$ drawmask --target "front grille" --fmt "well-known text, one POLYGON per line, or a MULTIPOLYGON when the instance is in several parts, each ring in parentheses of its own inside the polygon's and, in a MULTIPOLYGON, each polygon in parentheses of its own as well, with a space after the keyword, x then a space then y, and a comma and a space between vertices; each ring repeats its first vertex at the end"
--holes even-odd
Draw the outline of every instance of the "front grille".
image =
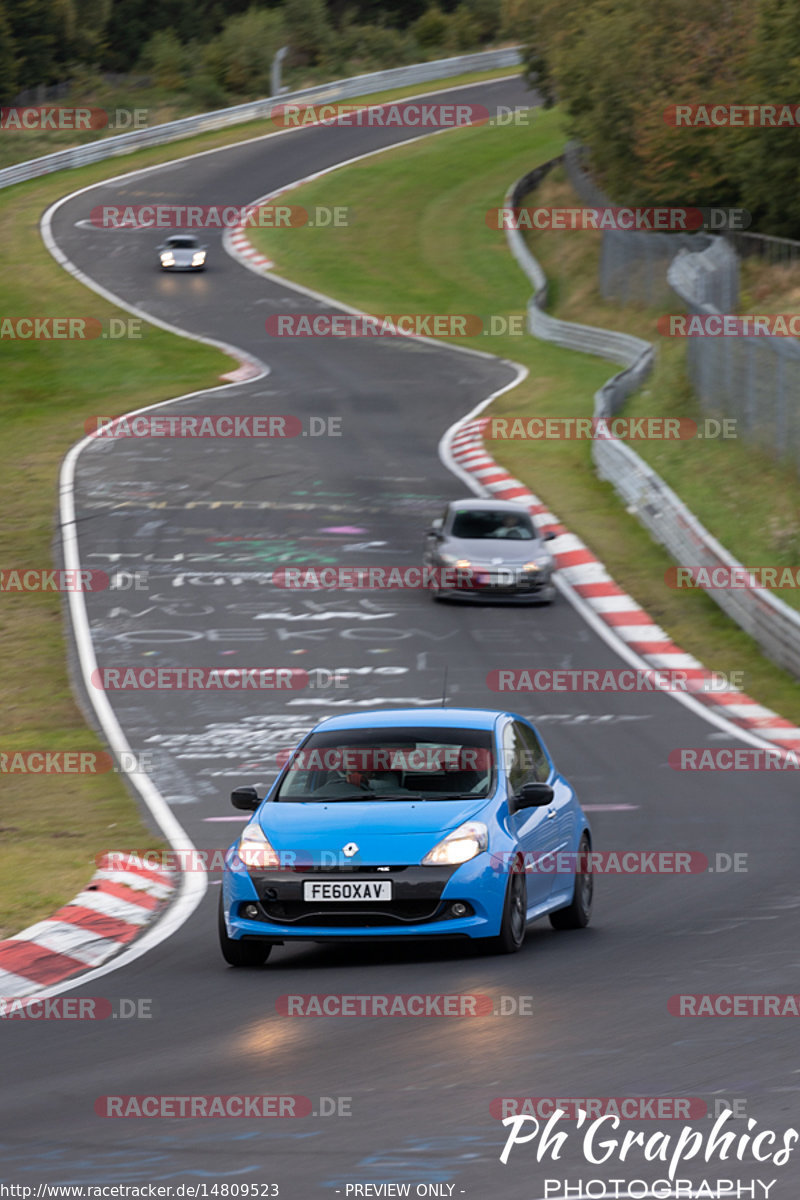
POLYGON ((287 874, 310 874, 333 875, 354 873, 374 875, 376 879, 389 878, 409 869, 406 865, 393 866, 379 865, 365 865, 355 858, 352 862, 340 862, 331 866, 313 864, 305 865, 301 863, 287 864, 285 870, 287 874))
POLYGON ((406 923, 413 924, 436 920, 445 915, 448 906, 439 900, 396 900, 383 903, 375 902, 353 902, 341 907, 329 904, 316 908, 307 902, 286 900, 263 900, 262 906, 268 919, 281 924, 309 924, 328 927, 364 927, 406 923))
POLYGON ((448 916, 449 902, 442 900, 442 892, 456 868, 452 866, 423 867, 418 865, 393 866, 388 872, 378 872, 377 868, 358 865, 335 868, 314 868, 268 872, 251 871, 250 876, 260 902, 261 919, 283 924, 331 926, 376 926, 394 923, 398 925, 438 921, 448 916), (361 879, 375 881, 392 880, 392 899, 387 901, 306 901, 303 897, 303 883, 311 873, 332 879, 347 875, 348 880, 361 879))

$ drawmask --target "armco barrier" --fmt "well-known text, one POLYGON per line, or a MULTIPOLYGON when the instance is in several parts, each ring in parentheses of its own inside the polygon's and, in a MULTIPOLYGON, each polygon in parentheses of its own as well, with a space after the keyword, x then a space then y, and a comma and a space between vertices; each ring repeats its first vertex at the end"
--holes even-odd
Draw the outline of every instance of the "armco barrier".
POLYGON ((58 171, 82 166, 134 151, 269 116, 274 105, 299 102, 330 102, 350 99, 419 83, 428 83, 458 75, 519 65, 521 61, 519 47, 511 47, 374 72, 240 105, 102 139, 0 169, 0 188, 58 171))
MULTIPOLYGON (((739 568, 743 567, 706 529, 652 468, 624 441, 597 437, 592 444, 593 461, 600 477, 611 482, 619 496, 680 565, 739 568)), ((555 319, 542 311, 547 295, 547 278, 520 231, 508 228, 505 232, 512 254, 535 288, 528 305, 528 329, 535 336, 568 349, 594 354, 626 364, 626 369, 612 378, 595 393, 594 416, 608 418, 618 413, 625 401, 651 371, 655 352, 648 342, 632 336, 555 319)), ((708 589, 708 593, 746 633, 750 634, 770 659, 800 678, 800 614, 765 589, 708 589)), ((702 274, 705 260, 729 252, 720 239, 711 239, 715 244, 695 255, 683 254, 672 264, 686 282, 689 273, 702 274)), ((521 208, 524 198, 562 159, 553 159, 523 177, 510 189, 504 204, 521 208)))

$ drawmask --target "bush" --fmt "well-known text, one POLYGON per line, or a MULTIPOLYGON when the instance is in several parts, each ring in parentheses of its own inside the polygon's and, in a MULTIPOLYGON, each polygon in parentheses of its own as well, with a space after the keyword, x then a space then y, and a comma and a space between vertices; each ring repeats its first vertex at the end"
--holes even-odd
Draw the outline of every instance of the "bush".
POLYGON ((229 98, 226 92, 209 73, 201 72, 189 78, 185 90, 192 106, 199 106, 205 111, 212 111, 229 105, 229 98))
POLYGON ((481 41, 480 28, 467 4, 461 3, 449 19, 447 35, 447 48, 457 51, 467 51, 477 48, 481 41))
POLYGON ((424 50, 441 48, 447 40, 449 21, 448 16, 434 3, 413 23, 411 30, 416 41, 424 50))
POLYGON ((183 88, 191 67, 190 56, 171 30, 162 30, 155 33, 146 44, 141 54, 140 65, 143 69, 151 73, 156 85, 170 91, 177 91, 183 88))
POLYGON ((386 25, 371 25, 361 24, 354 20, 351 13, 346 13, 338 31, 334 32, 325 58, 325 64, 333 73, 352 74, 360 71, 387 68, 412 63, 418 56, 418 48, 412 36, 408 33, 386 25))
POLYGON ((479 42, 488 42, 497 38, 500 32, 502 17, 502 13, 500 0, 463 0, 456 12, 463 8, 468 12, 477 29, 479 42))
POLYGON ((311 65, 317 64, 330 48, 333 34, 329 22, 324 0, 284 0, 283 11, 287 41, 291 48, 293 61, 311 65))
POLYGON ((276 52, 285 42, 286 35, 280 11, 251 8, 244 13, 229 18, 218 36, 207 45, 203 57, 205 73, 222 89, 237 94, 269 94, 272 61, 276 52))

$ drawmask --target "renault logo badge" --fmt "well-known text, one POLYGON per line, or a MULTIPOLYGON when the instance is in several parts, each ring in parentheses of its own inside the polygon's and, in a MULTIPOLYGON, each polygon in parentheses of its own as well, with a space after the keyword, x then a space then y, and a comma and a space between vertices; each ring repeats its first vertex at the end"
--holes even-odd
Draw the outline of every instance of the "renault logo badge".
POLYGON ((346 857, 353 857, 357 853, 359 848, 356 843, 350 842, 343 847, 343 852, 346 857))

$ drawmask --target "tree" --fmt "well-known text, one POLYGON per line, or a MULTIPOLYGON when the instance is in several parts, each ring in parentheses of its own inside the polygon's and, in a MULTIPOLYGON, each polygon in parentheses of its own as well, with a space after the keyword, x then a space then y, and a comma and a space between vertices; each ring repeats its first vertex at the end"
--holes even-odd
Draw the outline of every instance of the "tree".
POLYGON ((271 65, 275 53, 285 43, 286 35, 280 10, 265 10, 252 7, 247 12, 229 18, 221 32, 206 48, 204 59, 209 73, 219 86, 227 91, 240 94, 259 93, 269 95, 271 65))
POLYGON ((314 65, 318 63, 330 46, 332 38, 332 30, 329 22, 324 0, 284 0, 283 9, 283 18, 293 59, 314 65))
POLYGON ((18 89, 18 80, 15 59, 15 49, 10 26, 4 5, 0 0, 0 102, 7 102, 15 96, 18 89))

